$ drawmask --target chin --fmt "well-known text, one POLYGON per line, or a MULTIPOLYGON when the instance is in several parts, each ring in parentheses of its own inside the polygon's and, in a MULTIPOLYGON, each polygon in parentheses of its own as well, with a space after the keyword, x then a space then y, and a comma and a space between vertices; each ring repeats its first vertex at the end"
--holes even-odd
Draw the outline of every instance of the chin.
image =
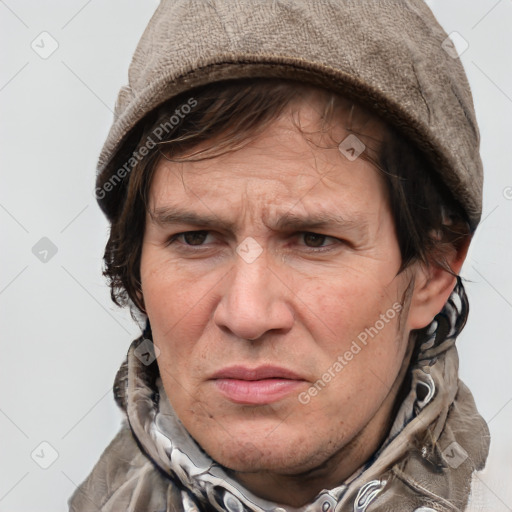
POLYGON ((271 441, 267 438, 258 438, 254 436, 238 438, 233 437, 224 439, 220 442, 211 442, 211 446, 203 447, 210 457, 223 466, 233 471, 243 473, 262 472, 271 472, 283 474, 295 474, 309 469, 317 464, 321 463, 318 451, 307 447, 304 442, 298 443, 289 438, 275 439, 271 441))

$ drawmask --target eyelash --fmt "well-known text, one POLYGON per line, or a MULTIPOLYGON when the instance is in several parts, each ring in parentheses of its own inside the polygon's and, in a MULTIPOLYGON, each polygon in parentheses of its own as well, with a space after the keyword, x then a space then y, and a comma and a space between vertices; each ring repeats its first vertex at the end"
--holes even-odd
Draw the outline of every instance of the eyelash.
MULTIPOLYGON (((344 243, 344 241, 340 239, 330 236, 319 233, 306 231, 296 233, 302 235, 315 235, 326 239, 330 239, 336 241, 337 243, 326 246, 318 247, 313 247, 303 246, 310 252, 318 253, 331 251, 334 245, 338 245, 344 243)), ((179 233, 172 235, 166 243, 166 247, 171 245, 180 237, 189 234, 199 233, 203 233, 210 234, 210 231, 206 230, 198 230, 194 231, 190 231, 179 233)), ((180 243, 187 248, 192 248, 196 247, 199 249, 191 249, 199 251, 201 247, 205 247, 202 245, 189 245, 185 243, 180 243)))

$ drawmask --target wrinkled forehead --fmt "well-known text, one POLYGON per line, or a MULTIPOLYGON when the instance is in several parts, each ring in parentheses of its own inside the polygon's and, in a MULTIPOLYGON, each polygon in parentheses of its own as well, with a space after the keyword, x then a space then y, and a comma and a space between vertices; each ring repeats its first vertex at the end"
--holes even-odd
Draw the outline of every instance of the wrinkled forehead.
MULTIPOLYGON (((152 182, 149 204, 149 217, 158 224, 176 222, 176 214, 181 219, 191 219, 191 208, 200 212, 205 225, 214 223, 205 221, 203 216, 215 217, 219 211, 229 210, 235 217, 243 214, 268 219, 268 225, 280 224, 276 219, 284 212, 301 217, 300 222, 318 228, 335 222, 327 216, 329 211, 336 213, 338 219, 371 222, 380 215, 387 204, 388 194, 382 175, 371 162, 360 156, 367 150, 364 143, 347 129, 343 117, 335 118, 336 125, 324 132, 321 127, 322 117, 317 108, 322 105, 321 97, 313 96, 294 102, 301 131, 296 129, 289 111, 270 124, 264 132, 241 148, 205 159, 178 162, 161 159, 156 167, 152 182)), ((215 145, 215 141, 205 141, 193 150, 198 151, 215 145)), ((362 118, 370 126, 372 118, 362 118)), ((364 141, 374 140, 366 134, 364 141)), ((339 106, 340 116, 344 115, 339 106)))

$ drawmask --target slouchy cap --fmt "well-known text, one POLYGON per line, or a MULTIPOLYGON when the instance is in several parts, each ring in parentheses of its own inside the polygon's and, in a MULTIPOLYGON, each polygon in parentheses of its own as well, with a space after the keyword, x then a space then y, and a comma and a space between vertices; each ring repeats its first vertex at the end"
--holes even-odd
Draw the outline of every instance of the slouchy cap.
POLYGON ((326 88, 358 102, 386 120, 421 149, 442 181, 465 212, 472 231, 476 228, 481 216, 483 173, 479 151, 480 139, 470 86, 454 45, 427 5, 421 0, 162 0, 141 38, 130 65, 128 85, 121 88, 116 105, 113 123, 99 158, 96 186, 96 197, 101 208, 111 222, 119 206, 119 193, 107 193, 112 187, 112 177, 127 179, 127 163, 138 142, 131 135, 147 114, 164 102, 196 87, 221 80, 258 77, 291 79, 326 88))

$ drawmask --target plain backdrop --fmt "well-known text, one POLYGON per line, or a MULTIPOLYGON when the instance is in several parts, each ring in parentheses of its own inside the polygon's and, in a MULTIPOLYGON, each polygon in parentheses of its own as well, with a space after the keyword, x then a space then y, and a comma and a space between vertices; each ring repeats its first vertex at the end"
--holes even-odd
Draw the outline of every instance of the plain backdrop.
MULTIPOLYGON (((64 1, 0 0, 0 32, 2 51, 0 78, 0 173, 0 218, 2 242, 0 256, 0 512, 67 511, 66 501, 91 470, 98 458, 120 427, 121 415, 113 400, 112 385, 115 374, 139 328, 126 312, 113 305, 101 273, 103 251, 109 228, 93 197, 96 161, 112 120, 112 111, 119 87, 127 82, 127 70, 135 46, 157 4, 157 0, 72 0, 64 1)), ((511 228, 512 210, 511 136, 512 100, 512 0, 435 0, 428 2, 447 33, 453 35, 472 88, 482 139, 481 151, 485 172, 484 213, 463 271, 471 307, 469 321, 458 341, 461 377, 472 391, 480 412, 489 423, 492 439, 487 468, 477 477, 470 511, 512 512, 512 344, 509 337, 512 314, 511 228)))

